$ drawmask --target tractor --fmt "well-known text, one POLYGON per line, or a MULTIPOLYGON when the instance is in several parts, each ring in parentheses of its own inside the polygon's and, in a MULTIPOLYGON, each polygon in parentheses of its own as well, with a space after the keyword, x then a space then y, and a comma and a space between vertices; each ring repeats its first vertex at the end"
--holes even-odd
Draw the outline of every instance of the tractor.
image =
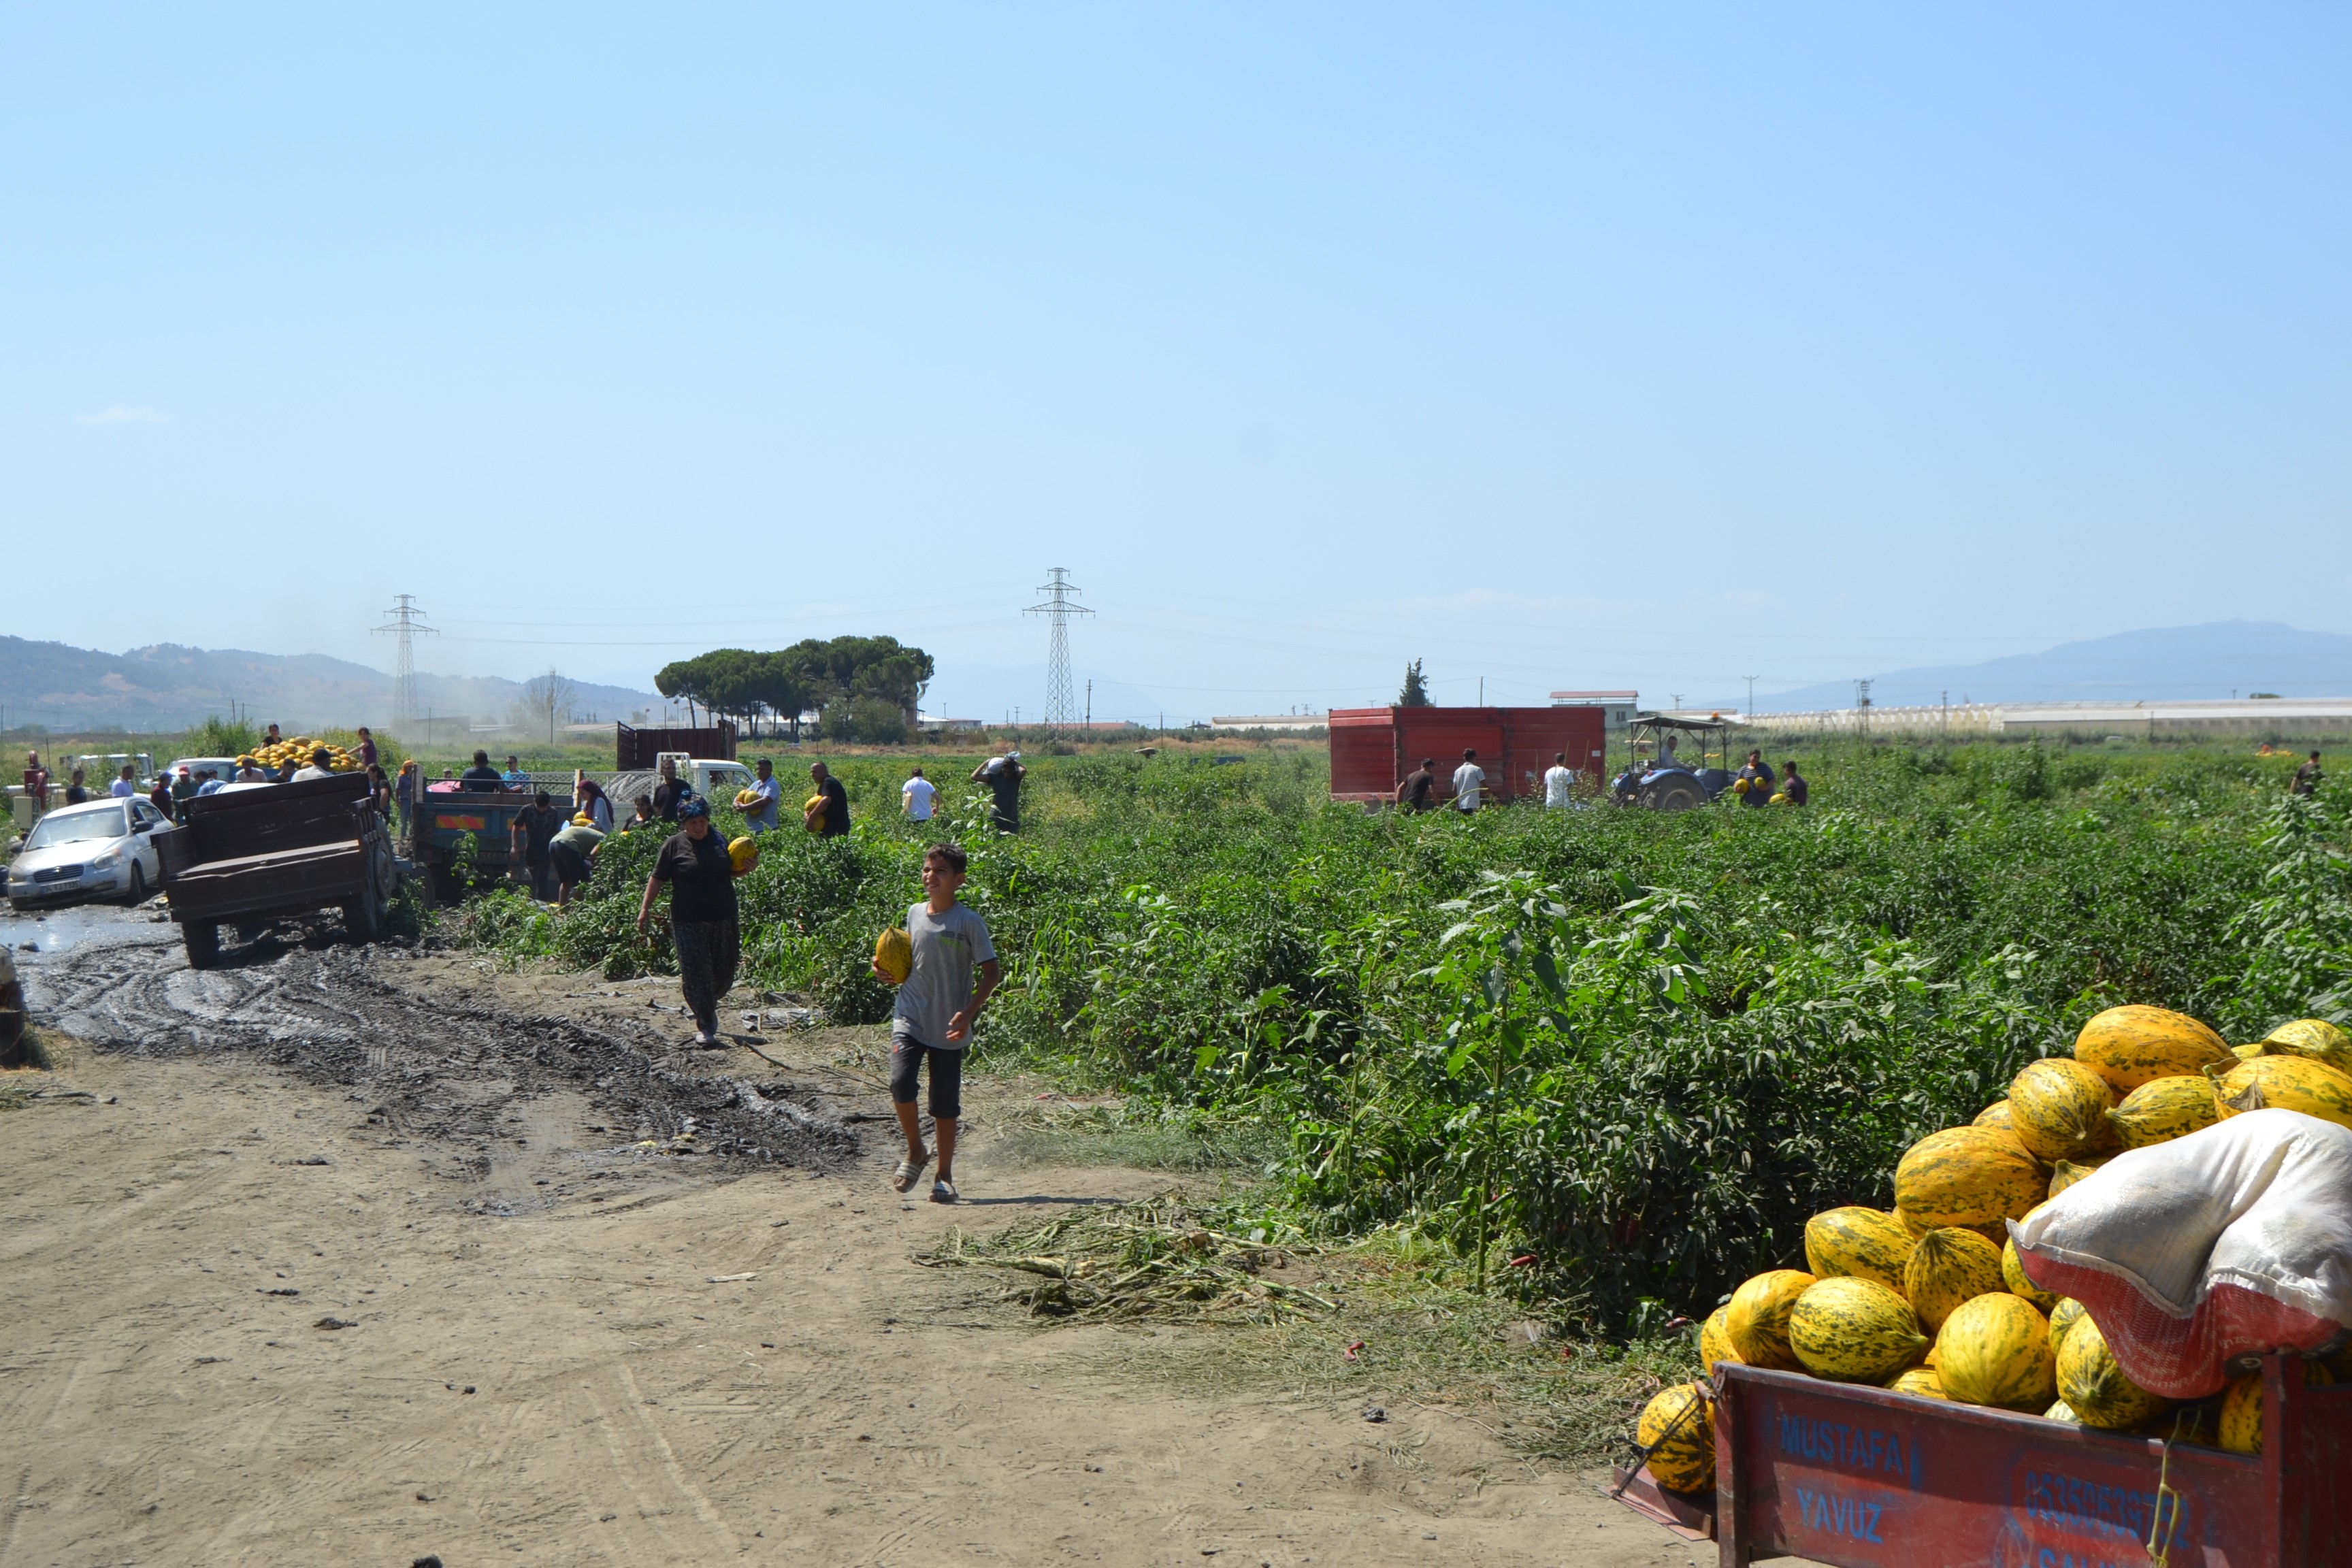
POLYGON ((1611 795, 1615 803, 1662 811, 1685 811, 1717 800, 1732 784, 1737 774, 1729 767, 1732 723, 1720 718, 1693 719, 1658 712, 1640 712, 1630 724, 1631 761, 1612 784, 1611 795))

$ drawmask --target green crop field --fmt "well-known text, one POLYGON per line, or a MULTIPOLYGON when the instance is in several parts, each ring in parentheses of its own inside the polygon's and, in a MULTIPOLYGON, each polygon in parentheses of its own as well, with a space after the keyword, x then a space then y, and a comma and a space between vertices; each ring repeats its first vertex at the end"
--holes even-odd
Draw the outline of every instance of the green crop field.
MULTIPOLYGON (((866 972, 875 934, 903 918, 927 838, 948 833, 973 852, 967 898, 987 918, 1008 963, 1007 988, 982 1028, 979 1058, 1126 1096, 1116 1131, 1179 1139, 1252 1163, 1254 1200, 1308 1232, 1339 1237, 1385 1229, 1444 1257, 1467 1288, 1546 1300, 1559 1318, 1600 1335, 1643 1335, 1675 1314, 1702 1314, 1743 1277, 1801 1258, 1803 1219, 1834 1204, 1887 1205, 1896 1155, 1923 1132, 1971 1119, 2027 1060, 2065 1050, 2084 1017, 2126 1000, 2185 1009, 2242 1041, 2301 1015, 2341 1016, 2352 908, 2342 808, 2285 796, 2291 760, 2179 749, 2136 752, 1989 745, 1933 752, 1810 749, 1815 803, 1809 810, 1718 808, 1673 817, 1613 808, 1402 816, 1328 804, 1319 749, 1268 748, 1221 766, 1209 756, 1097 754, 1038 760, 1018 838, 992 835, 963 781, 973 757, 846 758, 856 830, 845 839, 773 833, 742 888, 749 978, 812 995, 839 1022, 881 1019, 889 996, 866 972), (954 808, 925 834, 896 819, 898 784, 920 759, 954 808)), ((608 843, 584 902, 561 920, 501 889, 443 918, 450 939, 625 973, 667 968, 667 949, 636 943, 631 923, 655 837, 637 834, 608 843)))

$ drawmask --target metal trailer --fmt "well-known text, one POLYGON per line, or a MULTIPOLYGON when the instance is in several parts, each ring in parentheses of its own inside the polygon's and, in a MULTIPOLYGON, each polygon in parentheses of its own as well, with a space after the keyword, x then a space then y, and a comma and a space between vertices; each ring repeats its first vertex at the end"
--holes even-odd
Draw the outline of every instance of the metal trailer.
POLYGON ((1793 1555, 1841 1568, 2346 1568, 2352 1563, 2352 1489, 2343 1483, 2352 1455, 2352 1385, 2304 1387, 2299 1355, 2263 1356, 2263 1450, 2255 1456, 2136 1433, 2112 1433, 2040 1417, 1729 1363, 1717 1365, 1715 1426, 1717 1487, 1711 1497, 1663 1491, 1644 1469, 1619 1477, 1622 1500, 1688 1539, 1715 1539, 1720 1568, 1793 1555))
POLYGON ((374 941, 396 886, 398 871, 387 826, 373 809, 368 778, 357 772, 281 784, 226 791, 184 802, 185 820, 178 828, 155 834, 163 889, 173 921, 180 924, 191 967, 206 968, 217 962, 221 923, 244 926, 332 909, 340 910, 346 932, 355 942, 374 941))
POLYGON ((737 757, 737 730, 732 721, 720 721, 713 729, 657 729, 615 724, 615 771, 619 773, 649 772, 656 768, 659 756, 666 752, 730 761, 737 757))
MULTIPOLYGON (((455 904, 464 895, 454 870, 463 845, 471 838, 473 865, 482 875, 505 876, 513 865, 511 830, 517 816, 535 805, 535 791, 510 791, 488 786, 477 790, 427 791, 416 799, 409 837, 409 858, 426 879, 425 885, 435 900, 455 904)), ((558 805, 568 820, 572 805, 568 781, 563 790, 554 793, 558 805)))
POLYGON ((20 1048, 26 1032, 27 1011, 24 988, 16 970, 14 961, 4 944, 0 944, 0 1068, 21 1068, 27 1065, 26 1053, 20 1048))
POLYGON ((1603 714, 1591 707, 1458 708, 1394 707, 1331 710, 1328 721, 1332 799, 1370 803, 1392 801, 1402 781, 1425 756, 1437 759, 1442 784, 1467 748, 1475 748, 1486 776, 1486 792, 1499 803, 1524 797, 1542 798, 1541 777, 1559 752, 1585 786, 1600 789, 1605 773, 1603 714))

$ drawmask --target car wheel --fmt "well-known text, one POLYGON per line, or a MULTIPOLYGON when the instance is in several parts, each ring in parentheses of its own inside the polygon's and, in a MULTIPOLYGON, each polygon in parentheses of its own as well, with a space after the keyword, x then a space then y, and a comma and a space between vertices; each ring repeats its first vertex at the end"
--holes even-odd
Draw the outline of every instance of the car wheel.
POLYGON ((128 904, 133 908, 145 901, 148 895, 144 870, 134 859, 130 868, 128 904))

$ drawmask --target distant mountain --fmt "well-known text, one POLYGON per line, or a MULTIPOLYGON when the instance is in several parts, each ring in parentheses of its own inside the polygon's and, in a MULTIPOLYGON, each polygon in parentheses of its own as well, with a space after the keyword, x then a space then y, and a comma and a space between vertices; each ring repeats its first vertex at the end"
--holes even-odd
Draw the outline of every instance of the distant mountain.
MULTIPOLYGON (((388 724, 392 708, 392 676, 369 667, 320 655, 277 656, 237 650, 210 650, 164 644, 117 654, 0 636, 0 710, 9 727, 38 722, 52 729, 111 727, 133 730, 178 730, 228 712, 234 700, 257 722, 276 721, 289 728, 388 724)), ((442 716, 503 721, 524 687, 499 678, 448 677, 418 673, 418 703, 442 716)), ((578 715, 625 721, 639 710, 661 711, 662 699, 650 692, 580 682, 575 689, 578 715)))
MULTIPOLYGON (((2284 696, 2352 695, 2352 636, 2299 630, 2279 623, 2225 621, 2188 626, 2135 631, 1970 665, 1902 669, 1873 677, 1873 705, 1885 707, 1937 703, 1948 692, 1950 702, 2028 702, 2243 697, 2257 690, 2284 696)), ((1757 698, 1759 711, 1794 711, 1852 707, 1856 694, 1852 681, 1838 681, 1757 698)))

